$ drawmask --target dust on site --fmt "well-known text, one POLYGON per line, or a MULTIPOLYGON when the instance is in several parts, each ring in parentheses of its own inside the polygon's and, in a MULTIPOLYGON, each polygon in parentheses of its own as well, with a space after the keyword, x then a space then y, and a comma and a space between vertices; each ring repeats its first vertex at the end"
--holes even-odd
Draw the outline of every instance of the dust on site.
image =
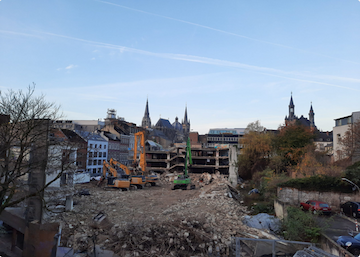
POLYGON ((98 187, 96 182, 85 184, 75 185, 78 192, 74 199, 74 208, 72 212, 53 213, 46 219, 50 222, 61 221, 62 227, 61 245, 74 252, 86 254, 93 252, 94 244, 100 249, 105 249, 111 251, 119 256, 207 256, 211 254, 219 256, 228 256, 235 251, 234 237, 263 237, 269 235, 263 231, 248 227, 242 223, 242 217, 248 213, 247 208, 241 204, 237 195, 231 190, 231 186, 223 175, 217 174, 207 174, 191 175, 196 187, 196 190, 171 190, 174 174, 163 174, 155 187, 147 186, 143 190, 135 189, 127 191, 98 187))

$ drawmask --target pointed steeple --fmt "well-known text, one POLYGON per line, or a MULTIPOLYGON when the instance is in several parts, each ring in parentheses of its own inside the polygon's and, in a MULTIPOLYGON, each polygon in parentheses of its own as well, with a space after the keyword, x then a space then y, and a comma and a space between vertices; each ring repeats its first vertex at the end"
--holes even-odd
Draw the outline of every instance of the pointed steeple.
POLYGON ((311 103, 311 107, 310 108, 309 115, 310 127, 315 127, 314 118, 315 113, 314 113, 312 105, 312 101, 311 103))
POLYGON ((190 120, 188 120, 187 109, 187 105, 185 109, 184 119, 182 123, 182 125, 185 136, 187 136, 190 131, 190 120))
POLYGON ((146 105, 144 116, 142 120, 142 127, 145 128, 150 128, 151 126, 151 120, 149 114, 148 100, 147 98, 146 105))
POLYGON ((188 122, 187 117, 187 107, 186 105, 184 119, 184 123, 187 123, 188 122))
POLYGON ((289 115, 288 117, 289 121, 295 120, 293 119, 295 118, 294 109, 295 107, 293 101, 292 94, 291 92, 291 97, 289 107, 289 115))

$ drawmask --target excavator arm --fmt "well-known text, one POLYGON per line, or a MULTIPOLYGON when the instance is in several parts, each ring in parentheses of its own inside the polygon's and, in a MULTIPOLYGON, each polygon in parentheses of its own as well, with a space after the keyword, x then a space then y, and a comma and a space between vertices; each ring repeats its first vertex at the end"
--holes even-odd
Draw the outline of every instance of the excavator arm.
POLYGON ((137 156, 138 146, 138 142, 140 142, 140 158, 139 165, 142 172, 146 172, 146 164, 145 145, 145 132, 141 131, 134 134, 135 139, 134 144, 134 163, 137 163, 137 156))
POLYGON ((117 161, 112 158, 110 160, 110 165, 112 166, 116 166, 124 170, 127 175, 130 175, 130 171, 128 167, 121 163, 117 161))
POLYGON ((108 162, 104 160, 103 165, 103 176, 106 177, 106 171, 108 171, 111 175, 111 176, 116 178, 117 177, 117 173, 116 169, 111 166, 108 162))

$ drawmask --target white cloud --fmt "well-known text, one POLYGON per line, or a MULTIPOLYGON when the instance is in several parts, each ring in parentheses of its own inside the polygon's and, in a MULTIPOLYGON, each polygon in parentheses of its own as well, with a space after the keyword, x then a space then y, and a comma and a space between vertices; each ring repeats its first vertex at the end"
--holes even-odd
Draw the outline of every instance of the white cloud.
POLYGON ((68 65, 65 69, 67 70, 72 69, 77 67, 77 65, 72 64, 68 65))

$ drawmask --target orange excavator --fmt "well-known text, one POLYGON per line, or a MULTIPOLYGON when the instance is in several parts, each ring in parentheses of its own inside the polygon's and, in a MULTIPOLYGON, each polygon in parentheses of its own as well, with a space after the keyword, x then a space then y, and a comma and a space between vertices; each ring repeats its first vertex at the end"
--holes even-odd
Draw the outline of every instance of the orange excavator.
POLYGON ((130 186, 130 180, 129 176, 124 176, 118 177, 117 172, 117 170, 110 165, 109 164, 108 162, 104 160, 103 165, 103 175, 101 179, 98 184, 98 185, 102 184, 100 183, 107 178, 107 183, 106 187, 112 188, 116 188, 124 190, 129 190, 130 186), (107 171, 109 172, 108 176, 106 176, 107 171))
POLYGON ((146 171, 146 165, 145 144, 145 131, 141 131, 134 134, 135 138, 134 145, 134 155, 133 159, 134 159, 135 170, 139 170, 140 174, 145 175, 146 179, 146 183, 150 183, 152 185, 150 186, 155 186, 157 181, 158 181, 158 177, 155 175, 148 174, 150 173, 146 171), (137 160, 138 143, 140 143, 140 147, 139 162, 137 160))
POLYGON ((130 179, 130 184, 137 187, 139 189, 143 189, 144 185, 146 184, 146 180, 145 176, 141 175, 132 175, 128 167, 125 165, 112 158, 110 160, 110 165, 114 168, 116 167, 122 169, 130 179))

